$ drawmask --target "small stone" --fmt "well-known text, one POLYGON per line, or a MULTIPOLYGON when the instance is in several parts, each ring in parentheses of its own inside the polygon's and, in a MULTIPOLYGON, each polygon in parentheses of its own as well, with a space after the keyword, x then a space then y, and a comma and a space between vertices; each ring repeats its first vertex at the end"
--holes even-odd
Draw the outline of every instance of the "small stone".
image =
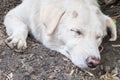
POLYGON ((112 70, 111 74, 114 75, 118 75, 118 68, 116 66, 116 68, 112 70))
POLYGON ((1 55, 5 55, 6 53, 4 50, 1 54, 1 55))
POLYGON ((0 64, 2 61, 2 59, 0 59, 0 64))
POLYGON ((3 40, 0 40, 0 45, 4 44, 3 43, 3 40))
POLYGON ((110 71, 110 66, 105 66, 105 71, 108 72, 110 71))
POLYGON ((31 77, 33 80, 37 80, 37 76, 35 75, 31 75, 31 77))
POLYGON ((103 65, 101 65, 100 68, 102 71, 104 69, 103 65))
POLYGON ((120 64, 120 60, 116 61, 120 64))
POLYGON ((109 5, 112 4, 116 3, 118 0, 104 0, 105 4, 109 5))

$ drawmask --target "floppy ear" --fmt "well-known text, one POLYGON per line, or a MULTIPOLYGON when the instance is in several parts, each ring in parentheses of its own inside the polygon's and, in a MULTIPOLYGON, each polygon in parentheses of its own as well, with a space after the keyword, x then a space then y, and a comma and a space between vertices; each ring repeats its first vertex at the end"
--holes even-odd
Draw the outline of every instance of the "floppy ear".
POLYGON ((61 19, 65 12, 66 11, 60 8, 55 7, 57 6, 49 5, 48 7, 48 5, 44 7, 41 12, 42 12, 42 15, 41 15, 45 28, 46 31, 49 36, 50 34, 51 36, 52 32, 53 34, 56 29, 61 19))
POLYGON ((106 16, 105 15, 106 19, 106 26, 110 29, 111 33, 111 39, 110 37, 109 41, 115 41, 117 38, 117 34, 116 25, 110 17, 106 16))

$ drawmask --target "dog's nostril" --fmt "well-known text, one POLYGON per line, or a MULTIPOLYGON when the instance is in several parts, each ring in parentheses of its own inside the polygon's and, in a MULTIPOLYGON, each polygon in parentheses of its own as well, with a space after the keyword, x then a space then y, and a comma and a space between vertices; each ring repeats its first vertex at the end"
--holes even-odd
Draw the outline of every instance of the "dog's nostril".
POLYGON ((97 66, 100 62, 100 60, 94 57, 88 57, 86 60, 87 66, 90 68, 96 68, 97 66))
POLYGON ((91 63, 87 63, 88 67, 91 68, 95 68, 96 66, 92 64, 94 63, 89 62, 91 63))
POLYGON ((96 68, 97 64, 96 66, 95 64, 91 62, 86 64, 89 66, 87 67, 92 68, 96 68))

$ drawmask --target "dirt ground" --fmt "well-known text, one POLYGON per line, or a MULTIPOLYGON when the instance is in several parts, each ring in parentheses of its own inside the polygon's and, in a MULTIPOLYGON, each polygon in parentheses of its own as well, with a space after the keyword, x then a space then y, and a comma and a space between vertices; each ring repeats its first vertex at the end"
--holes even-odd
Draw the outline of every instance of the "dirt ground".
MULTIPOLYGON (((97 69, 96 70, 92 70, 86 71, 80 69, 73 65, 71 61, 62 55, 54 51, 52 51, 46 48, 40 43, 36 41, 36 40, 29 36, 27 40, 28 46, 29 46, 25 52, 23 53, 18 53, 6 46, 5 42, 3 41, 7 38, 7 34, 5 32, 5 28, 3 24, 3 20, 6 13, 12 8, 13 8, 21 2, 20 0, 0 0, 0 80, 120 80, 120 37, 120 18, 117 18, 117 23, 118 33, 118 37, 117 41, 113 42, 109 42, 107 38, 105 39, 103 43, 104 49, 102 53, 101 54, 102 58, 101 65, 97 67, 97 69)), ((101 4, 101 8, 104 13, 112 17, 118 15, 120 15, 120 1, 117 3, 113 5, 105 5, 102 1, 98 2, 101 4)))

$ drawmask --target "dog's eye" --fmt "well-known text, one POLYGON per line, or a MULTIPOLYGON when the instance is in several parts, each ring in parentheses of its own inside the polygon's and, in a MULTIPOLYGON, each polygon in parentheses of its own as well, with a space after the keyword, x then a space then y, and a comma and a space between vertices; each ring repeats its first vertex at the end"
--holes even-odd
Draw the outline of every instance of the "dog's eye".
POLYGON ((102 36, 97 36, 96 39, 100 39, 101 37, 102 36))
POLYGON ((77 30, 76 33, 79 35, 83 34, 81 32, 77 30))
POLYGON ((82 33, 81 31, 77 30, 70 29, 72 30, 70 31, 73 31, 79 35, 83 34, 82 33))

